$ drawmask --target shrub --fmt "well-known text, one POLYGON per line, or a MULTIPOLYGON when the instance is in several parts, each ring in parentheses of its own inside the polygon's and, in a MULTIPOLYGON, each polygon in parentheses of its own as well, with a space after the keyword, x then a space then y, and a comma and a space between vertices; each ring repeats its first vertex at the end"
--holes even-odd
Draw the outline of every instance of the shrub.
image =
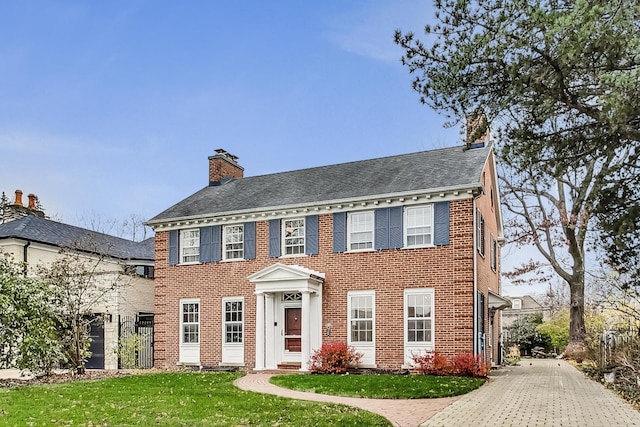
POLYGON ((336 374, 341 374, 347 372, 347 368, 356 367, 362 357, 362 353, 357 353, 354 349, 343 342, 327 342, 322 345, 322 347, 314 352, 309 363, 310 370, 315 373, 336 374))
POLYGON ((440 376, 447 375, 451 372, 451 366, 447 358, 436 351, 431 351, 423 354, 413 354, 412 357, 414 364, 420 374, 427 375, 436 375, 440 376))
POLYGON ((474 355, 470 353, 460 354, 453 357, 451 361, 453 372, 456 375, 468 377, 486 377, 489 369, 483 358, 480 354, 474 356, 474 355))

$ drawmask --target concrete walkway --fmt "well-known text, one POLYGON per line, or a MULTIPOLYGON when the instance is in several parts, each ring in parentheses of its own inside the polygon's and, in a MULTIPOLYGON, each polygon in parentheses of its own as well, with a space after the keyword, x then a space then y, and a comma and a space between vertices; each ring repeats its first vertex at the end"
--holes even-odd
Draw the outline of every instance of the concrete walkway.
POLYGON ((502 368, 492 374, 488 382, 477 390, 460 397, 436 399, 395 400, 349 398, 294 391, 278 387, 269 383, 270 374, 249 374, 237 380, 236 385, 242 389, 299 399, 339 403, 357 407, 380 414, 388 419, 396 426, 410 427, 423 426, 564 426, 589 427, 640 426, 640 413, 624 400, 598 383, 590 380, 567 362, 559 360, 533 359, 521 361, 520 366, 502 368))

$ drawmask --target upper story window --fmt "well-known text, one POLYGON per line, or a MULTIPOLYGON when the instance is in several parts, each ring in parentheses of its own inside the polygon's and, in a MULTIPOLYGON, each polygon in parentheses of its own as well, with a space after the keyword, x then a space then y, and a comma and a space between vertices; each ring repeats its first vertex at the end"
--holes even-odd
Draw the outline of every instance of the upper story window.
POLYGON ((284 255, 294 255, 305 254, 305 218, 300 218, 298 219, 287 219, 283 220, 283 239, 284 255))
POLYGON ((411 207, 405 208, 405 245, 408 247, 432 245, 433 241, 433 205, 425 205, 427 206, 411 207))
POLYGON ((522 300, 520 299, 513 299, 512 301, 511 299, 512 305, 512 309, 518 309, 518 310, 522 308, 522 300))
POLYGON ((491 234, 490 241, 490 261, 491 267, 494 272, 497 271, 497 255, 498 247, 496 239, 491 234))
POLYGON ((223 255, 225 260, 239 259, 243 259, 244 255, 244 227, 241 223, 240 225, 236 225, 224 226, 223 231, 224 235, 223 239, 224 243, 223 255))
POLYGON ((188 230, 181 230, 180 235, 180 259, 181 263, 199 262, 200 236, 200 229, 190 229, 188 230))
POLYGON ((373 249, 374 245, 374 216, 373 211, 369 211, 365 212, 358 212, 350 213, 348 217, 348 246, 350 251, 373 249))
POLYGON ((205 226, 196 229, 174 230, 169 231, 168 240, 168 260, 170 265, 217 262, 228 259, 243 259, 250 260, 255 258, 256 241, 255 236, 255 222, 246 222, 241 224, 205 226))
POLYGON ((483 216, 480 210, 477 210, 476 221, 476 241, 477 249, 480 255, 484 257, 485 255, 485 250, 486 230, 485 221, 483 216))

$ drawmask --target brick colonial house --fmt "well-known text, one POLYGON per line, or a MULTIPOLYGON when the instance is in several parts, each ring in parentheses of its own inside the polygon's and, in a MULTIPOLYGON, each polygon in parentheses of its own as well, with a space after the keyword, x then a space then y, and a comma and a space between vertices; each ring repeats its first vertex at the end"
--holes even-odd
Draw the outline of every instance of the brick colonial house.
POLYGON ((258 370, 292 366, 307 370, 311 354, 326 341, 345 341, 364 355, 360 366, 394 369, 411 365, 411 354, 434 349, 448 356, 463 353, 485 354, 487 360, 498 360, 499 319, 494 320, 496 310, 509 304, 500 296, 499 261, 503 235, 493 147, 477 144, 245 178, 236 157, 221 149, 209 159, 209 185, 148 221, 156 231, 155 330, 155 365, 237 366, 258 370))

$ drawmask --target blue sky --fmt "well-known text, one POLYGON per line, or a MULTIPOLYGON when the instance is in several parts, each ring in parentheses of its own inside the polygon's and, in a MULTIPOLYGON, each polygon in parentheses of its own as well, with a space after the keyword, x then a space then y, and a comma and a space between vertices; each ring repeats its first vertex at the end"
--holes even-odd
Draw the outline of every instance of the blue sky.
POLYGON ((67 223, 87 226, 88 217, 123 220, 133 215, 147 219, 208 184, 208 157, 219 147, 237 155, 248 176, 446 147, 461 143, 460 128, 444 128, 445 118, 419 103, 418 95, 411 90, 411 76, 399 61, 403 51, 392 42, 395 28, 422 33, 423 26, 433 18, 430 2, 420 1, 183 1, 1 1, 0 23, 0 189, 12 199, 15 188, 38 195, 48 215, 67 223))

